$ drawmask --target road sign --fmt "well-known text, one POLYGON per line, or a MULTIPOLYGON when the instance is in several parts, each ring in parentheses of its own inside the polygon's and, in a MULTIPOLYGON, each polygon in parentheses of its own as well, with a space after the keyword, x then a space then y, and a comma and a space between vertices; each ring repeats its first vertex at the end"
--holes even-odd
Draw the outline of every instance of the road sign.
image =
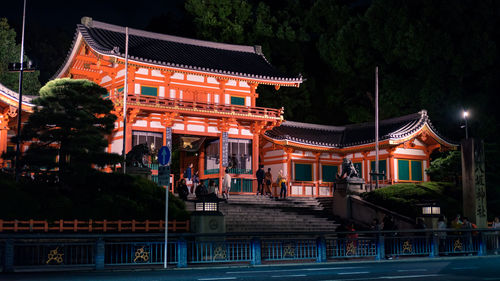
POLYGON ((167 146, 163 146, 159 149, 158 154, 158 160, 160 165, 168 165, 170 162, 170 157, 171 155, 170 150, 167 146))
POLYGON ((159 166, 158 171, 158 184, 161 186, 167 186, 167 190, 169 190, 170 180, 170 166, 159 166))

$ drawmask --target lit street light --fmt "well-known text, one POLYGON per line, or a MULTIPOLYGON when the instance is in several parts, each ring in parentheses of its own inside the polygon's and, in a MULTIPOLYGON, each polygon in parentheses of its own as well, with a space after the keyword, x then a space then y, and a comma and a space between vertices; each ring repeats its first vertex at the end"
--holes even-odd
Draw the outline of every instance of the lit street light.
POLYGON ((465 127, 466 139, 468 139, 468 125, 467 120, 469 116, 469 112, 465 110, 463 112, 463 117, 465 120, 465 127))

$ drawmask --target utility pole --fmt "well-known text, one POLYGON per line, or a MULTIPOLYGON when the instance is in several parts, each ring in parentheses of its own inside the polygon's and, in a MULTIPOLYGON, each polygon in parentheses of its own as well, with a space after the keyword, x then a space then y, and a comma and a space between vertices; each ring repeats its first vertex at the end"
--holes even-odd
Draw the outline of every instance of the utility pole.
POLYGON ((128 27, 125 27, 125 77, 123 99, 123 147, 122 151, 123 161, 122 166, 123 172, 125 175, 126 171, 126 135, 127 113, 127 108, 128 86, 128 44, 129 38, 128 31, 128 27))
POLYGON ((379 115, 378 94, 379 96, 378 89, 378 65, 375 69, 375 150, 376 154, 375 163, 375 167, 376 181, 375 188, 377 189, 379 188, 378 184, 379 170, 379 115))
POLYGON ((18 114, 17 127, 16 153, 15 162, 15 176, 16 182, 19 182, 20 172, 21 167, 19 162, 20 162, 21 151, 20 153, 21 146, 21 134, 22 112, 22 88, 24 64, 24 44, 25 24, 26 4, 26 0, 24 0, 23 13, 22 35, 21 44, 20 64, 19 77, 19 92, 18 109, 17 116, 18 114))

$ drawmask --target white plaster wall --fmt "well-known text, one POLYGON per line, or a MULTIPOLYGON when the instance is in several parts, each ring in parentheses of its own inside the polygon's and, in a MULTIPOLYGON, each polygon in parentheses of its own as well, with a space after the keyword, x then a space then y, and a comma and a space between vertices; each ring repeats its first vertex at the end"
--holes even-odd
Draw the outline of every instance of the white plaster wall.
POLYGON ((417 149, 411 149, 397 148, 395 151, 396 154, 412 155, 419 156, 426 156, 425 152, 423 150, 417 149))
POLYGON ((251 130, 245 129, 241 129, 241 133, 242 135, 253 136, 253 134, 249 131, 251 130))
POLYGON ((306 157, 315 157, 315 156, 312 152, 306 151, 305 154, 306 157))
POLYGON ((251 98, 250 97, 246 97, 245 105, 247 106, 251 106, 251 98))
POLYGON ((426 146, 424 143, 417 139, 414 139, 413 143, 416 145, 421 146, 426 146))
POLYGON ((134 93, 139 94, 141 93, 140 84, 136 83, 134 85, 134 93))
POLYGON ((184 130, 184 124, 180 123, 175 123, 172 127, 173 130, 184 130))
POLYGON ((165 87, 163 86, 159 86, 159 97, 165 97, 165 87))
POLYGON ((151 122, 150 123, 150 127, 155 128, 163 128, 165 127, 161 125, 161 122, 157 121, 153 121, 151 122))
POLYGON ((282 157, 286 154, 285 153, 283 150, 279 149, 276 150, 268 151, 264 154, 264 157, 282 157))
POLYGON ((106 76, 102 78, 101 83, 105 83, 111 81, 111 77, 110 76, 106 76))
POLYGON ((174 89, 170 89, 170 98, 175 99, 176 95, 176 90, 174 89))
POLYGON ((211 95, 209 92, 207 95, 207 103, 211 103, 211 95))
POLYGON ((147 127, 147 121, 145 120, 138 120, 132 125, 142 127, 147 127))
POLYGON ((271 172, 273 179, 274 184, 276 181, 280 170, 283 170, 283 176, 287 177, 286 176, 287 170, 287 163, 279 163, 277 164, 265 165, 264 169, 267 173, 267 169, 270 168, 271 168, 271 172))
POLYGON ((247 82, 243 81, 240 81, 239 84, 240 87, 244 87, 249 88, 250 87, 247 82))
POLYGON ((214 84, 218 84, 217 80, 215 78, 211 77, 207 77, 207 83, 214 84))
POLYGON ((398 169, 397 160, 395 157, 393 160, 394 173, 393 177, 395 181, 398 181, 398 169))
POLYGON ((144 68, 139 68, 136 72, 137 74, 141 74, 148 75, 148 69, 144 68))
POLYGON ((187 130, 190 131, 203 132, 205 131, 205 127, 201 125, 188 124, 187 126, 187 130))
POLYGON ((175 79, 184 80, 184 74, 180 73, 174 73, 171 77, 171 79, 175 79))
POLYGON ((234 135, 238 135, 239 133, 238 129, 236 128, 230 128, 228 131, 229 134, 234 135))
POLYGON ((151 71, 152 75, 152 76, 159 77, 164 77, 159 70, 153 70, 151 71))
POLYGON ((203 76, 188 74, 186 79, 189 81, 200 82, 204 82, 204 78, 203 76))
POLYGON ((119 140, 114 140, 111 145, 111 153, 116 153, 121 154, 123 149, 123 139, 117 139, 119 140))
POLYGON ((220 103, 219 99, 219 95, 218 94, 214 94, 214 103, 218 104, 219 103, 220 103))
POLYGON ((225 100, 224 101, 225 104, 229 104, 230 102, 230 95, 229 94, 225 94, 224 97, 225 100))
POLYGON ((237 86, 237 81, 235 80, 230 80, 225 84, 228 86, 237 86))
POLYGON ((210 133, 219 133, 219 131, 217 127, 213 126, 208 126, 207 131, 210 133))
POLYGON ((123 70, 118 71, 116 77, 120 77, 125 75, 125 69, 121 69, 123 70))

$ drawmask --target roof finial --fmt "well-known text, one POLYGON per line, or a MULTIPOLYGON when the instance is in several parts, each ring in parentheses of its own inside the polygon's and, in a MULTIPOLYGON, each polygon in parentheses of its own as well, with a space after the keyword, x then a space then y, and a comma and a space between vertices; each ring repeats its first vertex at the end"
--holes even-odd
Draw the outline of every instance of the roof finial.
POLYGON ((85 26, 89 28, 92 27, 93 21, 91 17, 82 17, 81 19, 81 23, 85 26))
POLYGON ((259 45, 255 45, 254 48, 256 54, 263 55, 262 48, 263 47, 259 45))

